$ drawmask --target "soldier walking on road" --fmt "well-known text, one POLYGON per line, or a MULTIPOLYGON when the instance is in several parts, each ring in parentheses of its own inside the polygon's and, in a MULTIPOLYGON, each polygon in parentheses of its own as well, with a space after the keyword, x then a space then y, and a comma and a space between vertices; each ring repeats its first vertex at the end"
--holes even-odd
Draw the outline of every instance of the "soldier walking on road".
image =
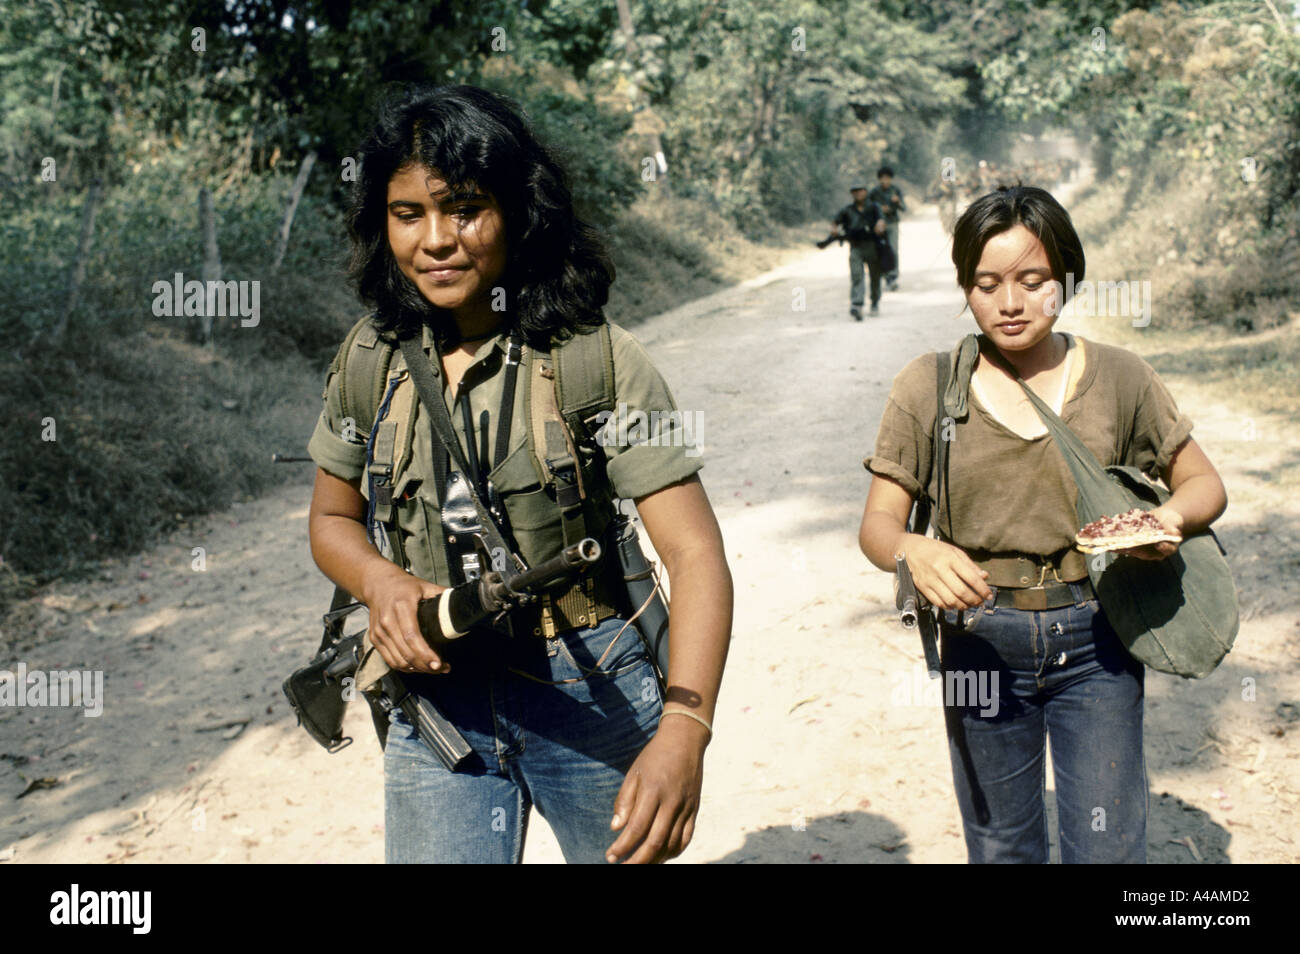
POLYGON ((882 211, 886 226, 886 235, 894 254, 895 263, 893 268, 886 273, 885 278, 888 290, 892 291, 897 290, 897 285, 899 254, 899 212, 905 210, 901 189, 892 183, 894 173, 892 167, 882 165, 877 174, 879 183, 868 195, 868 199, 876 204, 882 211))
POLYGON ((862 320, 862 307, 864 296, 863 266, 865 262, 870 274, 871 316, 879 315, 878 304, 881 293, 881 258, 875 235, 885 235, 886 223, 879 207, 867 199, 868 189, 863 185, 856 185, 850 189, 854 201, 841 209, 832 221, 832 235, 842 235, 848 239, 850 247, 851 313, 855 320, 862 320))
POLYGON ((959 189, 955 176, 946 176, 941 173, 934 182, 926 197, 928 201, 935 201, 938 206, 940 220, 946 234, 951 237, 957 216, 959 189))

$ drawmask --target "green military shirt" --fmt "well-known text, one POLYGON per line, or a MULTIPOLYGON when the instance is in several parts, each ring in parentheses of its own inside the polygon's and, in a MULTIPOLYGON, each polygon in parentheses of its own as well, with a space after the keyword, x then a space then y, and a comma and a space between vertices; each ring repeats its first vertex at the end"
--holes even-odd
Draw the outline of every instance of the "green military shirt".
MULTIPOLYGON (((615 408, 602 440, 608 476, 615 496, 636 499, 694 475, 701 468, 699 412, 680 412, 665 381, 635 336, 610 323, 614 373, 615 408)), ((446 566, 436 494, 431 478, 432 432, 426 415, 416 401, 409 452, 393 476, 393 500, 408 568, 416 575, 446 585, 446 566)), ((524 402, 532 352, 526 346, 516 388, 508 449, 504 460, 479 460, 505 503, 521 554, 531 566, 556 554, 563 545, 560 512, 551 502, 548 519, 517 521, 518 505, 526 495, 534 505, 545 496, 527 443, 529 411, 524 402)), ((307 450, 321 469, 349 482, 365 477, 367 435, 371 422, 359 422, 345 428, 337 373, 328 375, 323 394, 324 405, 307 450)), ((480 457, 495 450, 505 376, 507 339, 503 333, 481 343, 457 388, 468 400, 480 457)), ((445 403, 464 452, 469 456, 463 414, 441 375, 445 403)), ((422 337, 423 348, 433 361, 434 338, 426 325, 422 337)), ((392 369, 406 367, 400 350, 394 353, 392 369)), ((368 495, 367 481, 361 480, 362 493, 368 495)))

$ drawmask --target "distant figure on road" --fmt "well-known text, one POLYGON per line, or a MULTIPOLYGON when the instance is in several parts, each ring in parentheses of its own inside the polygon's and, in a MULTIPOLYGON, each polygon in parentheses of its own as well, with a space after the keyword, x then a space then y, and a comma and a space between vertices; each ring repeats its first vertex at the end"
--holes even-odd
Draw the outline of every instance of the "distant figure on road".
POLYGON ((940 220, 946 234, 951 236, 957 216, 957 207, 959 196, 959 186, 954 175, 946 176, 941 172, 932 185, 926 197, 930 201, 935 201, 938 206, 940 220))
POLYGON ((899 256, 899 212, 906 209, 900 188, 893 184, 894 169, 886 165, 879 168, 877 175, 879 184, 868 193, 868 199, 876 204, 882 211, 886 225, 886 235, 894 254, 895 266, 884 275, 889 291, 897 290, 897 284, 899 256))
POLYGON ((875 236, 886 235, 886 222, 880 208, 867 198, 868 190, 864 185, 856 185, 850 189, 853 202, 841 209, 832 221, 832 234, 847 237, 850 246, 851 314, 855 320, 861 321, 864 295, 863 266, 865 262, 870 274, 871 316, 879 315, 878 303, 881 293, 881 255, 875 236))

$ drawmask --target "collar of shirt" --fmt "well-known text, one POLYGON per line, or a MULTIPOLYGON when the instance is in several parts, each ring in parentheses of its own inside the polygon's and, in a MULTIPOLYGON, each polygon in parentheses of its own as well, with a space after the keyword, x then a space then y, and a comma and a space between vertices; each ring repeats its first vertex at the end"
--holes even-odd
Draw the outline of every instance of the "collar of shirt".
MULTIPOLYGON (((484 343, 480 343, 473 359, 466 369, 466 375, 473 368, 486 360, 499 351, 503 356, 507 350, 507 335, 505 331, 500 331, 484 341, 492 346, 485 349, 484 343)), ((434 346, 434 336, 429 324, 424 323, 421 330, 422 349, 432 357, 434 346)))

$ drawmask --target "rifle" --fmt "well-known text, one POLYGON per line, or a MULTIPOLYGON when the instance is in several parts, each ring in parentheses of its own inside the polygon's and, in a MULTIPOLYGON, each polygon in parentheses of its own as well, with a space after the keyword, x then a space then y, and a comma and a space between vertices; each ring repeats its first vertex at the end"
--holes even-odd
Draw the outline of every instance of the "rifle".
POLYGON ((842 245, 845 241, 856 241, 861 242, 869 240, 874 241, 879 247, 883 241, 887 245, 887 238, 884 234, 875 232, 874 229, 858 234, 851 235, 841 232, 832 232, 825 239, 815 242, 817 248, 824 249, 833 242, 837 242, 842 245))
MULTIPOLYGON (((447 769, 453 770, 473 751, 453 724, 425 697, 408 692, 400 675, 385 665, 363 631, 344 637, 341 632, 344 618, 363 604, 355 602, 332 608, 324 617, 325 631, 320 651, 307 666, 291 674, 282 687, 303 728, 331 754, 353 741, 341 733, 346 704, 358 687, 367 698, 382 747, 386 742, 388 715, 399 707, 447 769)), ((532 602, 542 593, 569 578, 573 572, 599 561, 602 550, 597 540, 587 538, 563 550, 558 556, 527 571, 493 570, 418 603, 417 614, 422 635, 431 646, 442 647, 494 616, 497 621, 512 609, 532 602)), ((480 532, 474 541, 485 566, 491 566, 485 537, 480 532)))
MULTIPOLYGON (((489 620, 498 624, 510 610, 532 603, 543 593, 559 584, 568 582, 575 570, 580 571, 599 561, 603 549, 594 538, 587 537, 561 551, 557 556, 525 571, 515 571, 508 560, 502 561, 498 567, 432 597, 418 600, 417 617, 422 634, 431 647, 441 648, 468 632, 474 626, 489 620)), ((473 535, 481 566, 492 566, 485 535, 480 532, 473 535)))
POLYGON ((905 557, 896 554, 895 598, 900 620, 905 630, 918 629, 920 633, 927 669, 931 678, 937 678, 942 674, 937 644, 937 623, 934 609, 918 592, 912 579, 905 557))
MULTIPOLYGON (((336 585, 329 611, 323 616, 324 629, 320 648, 308 665, 292 673, 281 685, 300 725, 332 755, 354 741, 343 735, 342 725, 347 703, 353 698, 357 685, 357 672, 372 654, 377 656, 372 646, 367 650, 366 630, 344 636, 342 630, 346 616, 365 606, 336 585)), ((445 719, 429 700, 408 692, 399 675, 383 667, 376 667, 381 674, 364 690, 381 747, 386 745, 389 713, 400 707, 424 740, 448 769, 453 770, 473 751, 455 726, 445 719)), ((312 457, 273 453, 272 463, 312 462, 312 457)))

